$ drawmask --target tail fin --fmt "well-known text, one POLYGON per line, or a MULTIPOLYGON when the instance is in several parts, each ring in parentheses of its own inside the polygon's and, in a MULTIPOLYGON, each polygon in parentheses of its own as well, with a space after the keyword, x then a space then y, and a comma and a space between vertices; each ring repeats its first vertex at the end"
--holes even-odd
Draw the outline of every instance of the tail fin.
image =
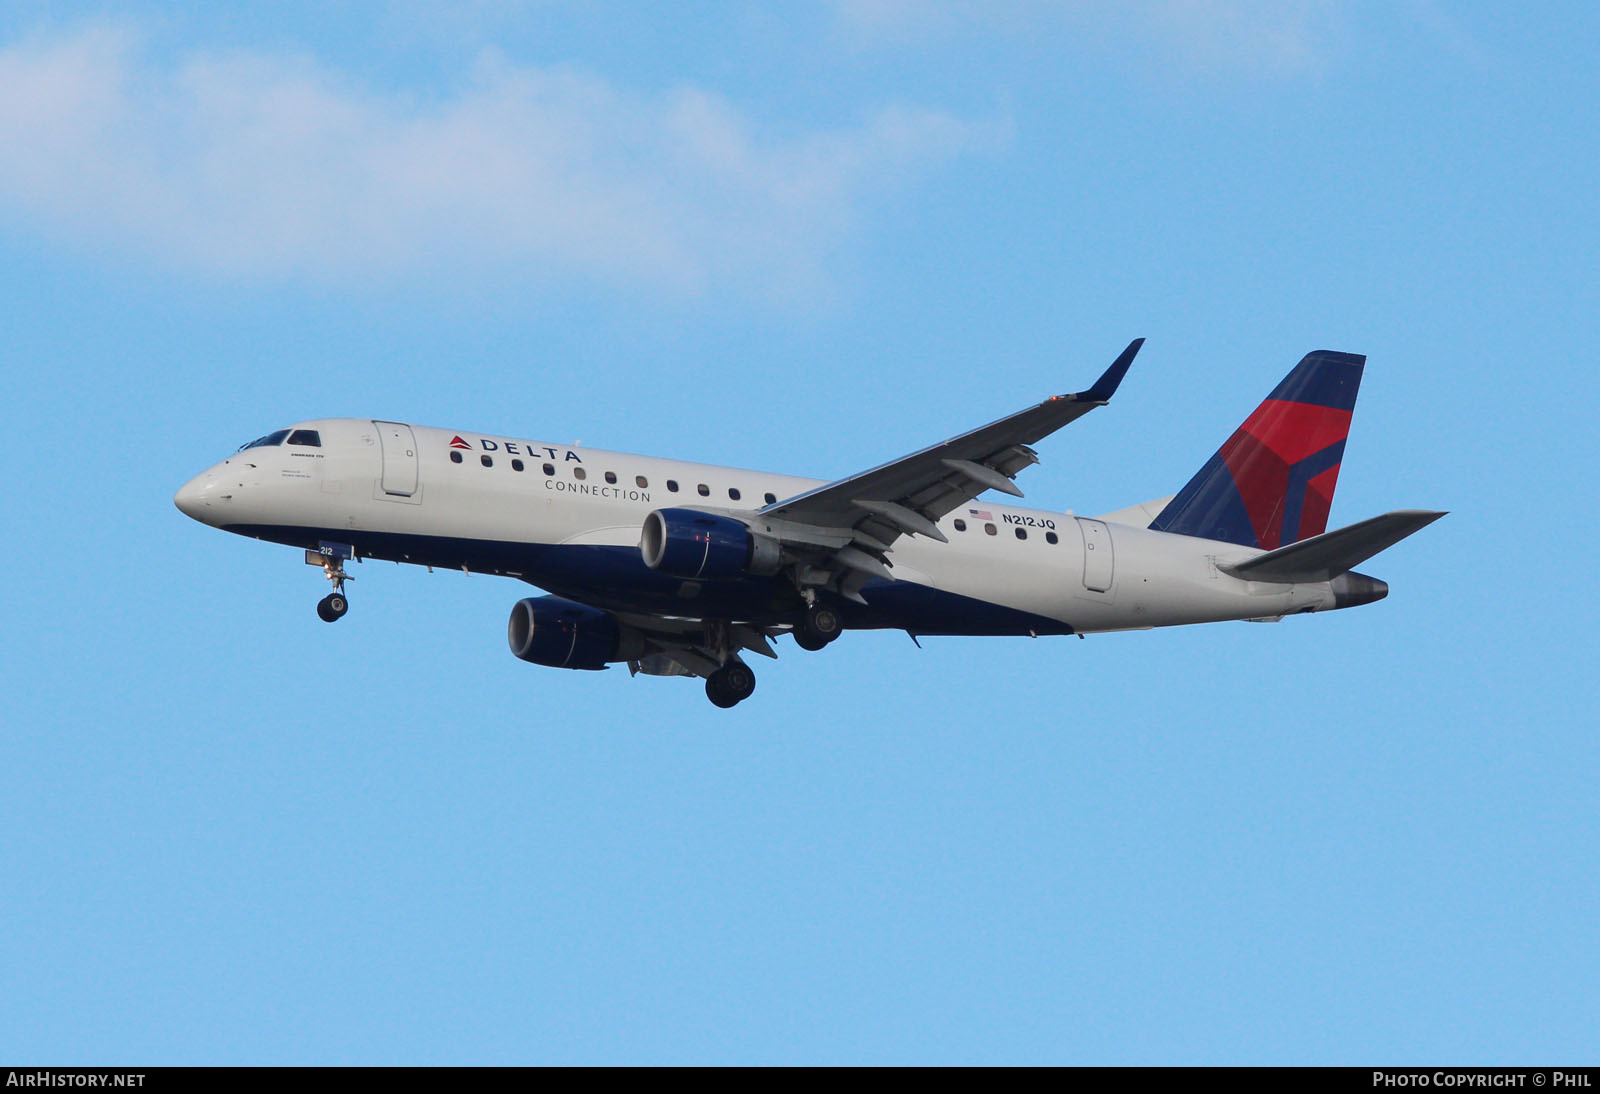
POLYGON ((1271 550, 1320 534, 1325 530, 1366 357, 1330 351, 1316 351, 1306 355, 1149 525, 1153 529, 1271 550))

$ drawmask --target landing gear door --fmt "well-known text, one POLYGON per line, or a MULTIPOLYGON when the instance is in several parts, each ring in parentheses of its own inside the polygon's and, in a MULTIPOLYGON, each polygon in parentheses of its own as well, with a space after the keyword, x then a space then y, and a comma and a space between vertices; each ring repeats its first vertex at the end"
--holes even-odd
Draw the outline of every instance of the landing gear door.
POLYGON ((385 495, 410 499, 417 493, 418 479, 418 457, 413 433, 409 425, 402 423, 373 421, 379 434, 383 460, 381 488, 385 495))
POLYGON ((1106 592, 1111 589, 1114 578, 1114 555, 1110 534, 1104 522, 1085 518, 1076 518, 1083 539, 1084 557, 1083 583, 1086 589, 1093 592, 1106 592))

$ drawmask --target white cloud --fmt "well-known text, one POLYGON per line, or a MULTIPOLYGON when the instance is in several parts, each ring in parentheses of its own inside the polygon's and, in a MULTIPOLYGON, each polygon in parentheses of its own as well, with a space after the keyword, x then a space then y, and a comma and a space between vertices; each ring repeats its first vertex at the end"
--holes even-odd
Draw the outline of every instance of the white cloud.
POLYGON ((1345 14, 1338 0, 1088 0, 830 0, 841 24, 861 41, 888 43, 935 39, 964 44, 977 34, 1073 41, 1103 33, 1150 42, 1163 63, 1175 63, 1187 68, 1254 75, 1265 72, 1283 74, 1318 69, 1339 46, 1345 14))
POLYGON ((1328 54, 1338 49, 1343 14, 1336 0, 1159 0, 1148 13, 1153 25, 1194 63, 1207 67, 1234 69, 1243 66, 1264 66, 1270 71, 1285 73, 1320 69, 1327 61, 1328 54))
POLYGON ((774 135, 722 97, 695 87, 645 95, 576 69, 523 67, 486 52, 455 93, 432 101, 376 90, 307 58, 255 53, 194 53, 168 65, 154 61, 130 33, 98 25, 64 37, 26 39, 0 51, 0 219, 91 245, 130 248, 166 263, 249 277, 296 277, 336 282, 484 268, 554 277, 578 275, 693 293, 728 284, 779 294, 809 282, 848 233, 864 202, 946 159, 994 144, 997 130, 917 108, 890 107, 841 129, 774 135))

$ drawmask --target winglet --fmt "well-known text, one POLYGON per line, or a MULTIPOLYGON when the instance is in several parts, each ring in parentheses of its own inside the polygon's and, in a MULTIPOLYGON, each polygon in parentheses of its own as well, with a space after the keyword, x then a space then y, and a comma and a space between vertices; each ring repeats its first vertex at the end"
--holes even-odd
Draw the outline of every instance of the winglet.
POLYGON ((1144 337, 1134 339, 1092 387, 1074 396, 1077 400, 1101 403, 1108 402, 1121 383, 1133 360, 1144 343, 1144 337))

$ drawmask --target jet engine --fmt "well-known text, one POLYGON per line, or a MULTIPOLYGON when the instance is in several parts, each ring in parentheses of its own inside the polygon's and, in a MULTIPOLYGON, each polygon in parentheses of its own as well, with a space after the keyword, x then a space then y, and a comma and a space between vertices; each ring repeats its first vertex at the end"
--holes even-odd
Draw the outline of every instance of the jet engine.
POLYGON ((749 576, 769 576, 779 571, 781 558, 778 541, 755 533, 737 519, 688 509, 670 508, 652 511, 645 519, 642 532, 641 551, 645 563, 651 568, 673 576, 694 579, 725 579, 749 576))
POLYGON ((513 654, 524 661, 550 667, 589 670, 603 670, 608 663, 640 656, 643 651, 642 637, 622 625, 611 613, 552 596, 522 599, 513 606, 508 626, 508 643, 513 654))

